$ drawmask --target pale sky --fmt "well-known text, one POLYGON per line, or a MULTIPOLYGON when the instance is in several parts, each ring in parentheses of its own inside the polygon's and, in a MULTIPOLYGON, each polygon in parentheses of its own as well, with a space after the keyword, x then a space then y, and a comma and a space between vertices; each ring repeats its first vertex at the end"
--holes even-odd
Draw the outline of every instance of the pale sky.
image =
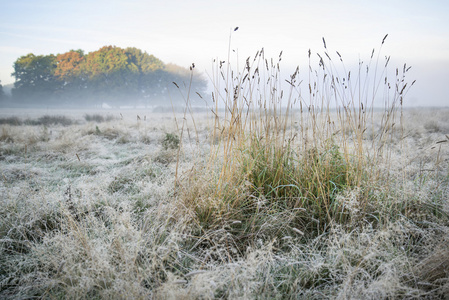
POLYGON ((347 64, 357 64, 359 57, 363 60, 369 59, 373 48, 378 50, 383 37, 389 35, 382 49, 382 55, 391 56, 392 64, 399 67, 406 63, 412 67, 408 75, 408 80, 418 80, 407 96, 407 105, 418 105, 449 106, 449 1, 445 0, 369 0, 333 0, 279 0, 275 1, 259 0, 146 0, 82 0, 76 1, 52 0, 0 0, 0 80, 3 85, 15 82, 11 75, 14 61, 21 56, 30 53, 41 55, 64 53, 72 49, 83 49, 86 53, 97 50, 103 46, 136 47, 154 55, 166 63, 173 63, 186 67, 194 62, 198 70, 210 74, 214 57, 223 60, 227 58, 230 29, 238 26, 239 30, 232 33, 231 49, 237 51, 242 64, 248 56, 253 55, 263 46, 268 57, 278 58, 279 51, 283 51, 281 69, 288 73, 298 66, 307 71, 307 53, 309 48, 314 52, 323 53, 322 36, 326 39, 329 52, 339 51, 347 64))

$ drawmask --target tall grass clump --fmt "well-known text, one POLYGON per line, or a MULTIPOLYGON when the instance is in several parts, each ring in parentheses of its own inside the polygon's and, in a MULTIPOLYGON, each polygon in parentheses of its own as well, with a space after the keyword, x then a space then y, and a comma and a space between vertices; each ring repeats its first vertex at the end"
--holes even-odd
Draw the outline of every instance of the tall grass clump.
POLYGON ((387 193, 389 186, 388 170, 378 167, 388 164, 389 154, 389 144, 397 135, 395 129, 400 127, 396 123, 401 115, 403 97, 410 86, 404 79, 409 68, 396 69, 395 83, 390 83, 388 70, 389 56, 383 62, 373 49, 368 65, 360 61, 356 70, 348 72, 339 51, 333 59, 323 38, 324 54, 317 53, 318 68, 313 67, 314 57, 309 49, 309 66, 304 71, 298 67, 288 79, 282 79, 280 68, 282 51, 277 60, 266 58, 264 49, 247 58, 243 66, 235 68, 230 61, 216 61, 211 78, 214 85, 212 112, 214 116, 211 144, 212 150, 208 162, 191 171, 181 183, 180 206, 183 212, 188 211, 192 217, 192 222, 201 234, 225 232, 236 248, 242 250, 261 239, 281 239, 287 236, 313 237, 327 231, 335 224, 353 227, 364 222, 382 223, 383 213, 394 214, 405 209, 406 204, 381 203, 383 194, 387 193), (376 114, 381 114, 380 123, 374 121, 376 114), (349 193, 355 194, 350 201, 344 196, 349 193), (383 109, 376 110, 376 103, 382 103, 383 109))

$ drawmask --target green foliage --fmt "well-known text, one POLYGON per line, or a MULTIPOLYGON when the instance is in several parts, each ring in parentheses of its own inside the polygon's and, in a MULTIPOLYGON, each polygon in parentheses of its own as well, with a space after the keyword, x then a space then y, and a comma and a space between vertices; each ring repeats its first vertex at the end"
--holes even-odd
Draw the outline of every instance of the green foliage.
POLYGON ((14 73, 12 73, 16 80, 12 92, 15 99, 26 101, 30 99, 36 99, 41 101, 53 95, 57 88, 57 84, 55 79, 56 59, 55 55, 41 55, 37 56, 31 53, 21 57, 14 62, 14 73))
POLYGON ((116 47, 108 46, 88 54, 84 63, 81 68, 83 74, 87 80, 87 89, 90 95, 100 103, 108 101, 116 102, 131 94, 133 90, 137 90, 136 78, 137 68, 133 65, 128 63, 128 59, 123 49, 116 47))
POLYGON ((153 55, 150 55, 145 52, 142 52, 142 50, 133 47, 129 47, 125 49, 125 54, 127 55, 129 63, 134 66, 143 74, 147 74, 159 70, 164 69, 164 63, 153 55))
POLYGON ((241 173, 248 174, 246 180, 251 183, 251 193, 256 197, 264 197, 272 203, 277 202, 276 207, 283 209, 295 209, 311 205, 319 205, 313 209, 319 212, 326 210, 326 203, 332 206, 333 197, 350 185, 348 165, 335 144, 329 144, 326 148, 319 150, 314 148, 307 151, 306 155, 298 155, 289 145, 281 150, 254 139, 250 147, 250 151, 244 153, 241 173))
POLYGON ((267 220, 283 218, 283 223, 274 231, 281 232, 283 226, 304 228, 313 224, 313 228, 308 228, 310 233, 316 234, 324 230, 323 226, 332 222, 344 223, 347 217, 344 207, 338 201, 337 196, 356 187, 357 183, 356 178, 353 174, 355 167, 354 162, 346 160, 335 143, 330 142, 322 149, 314 148, 309 150, 304 153, 287 145, 283 147, 265 143, 253 137, 248 144, 240 147, 234 155, 234 160, 230 166, 232 174, 225 180, 223 174, 221 178, 222 182, 218 182, 211 190, 199 192, 187 203, 194 206, 195 214, 203 229, 210 229, 232 220, 234 233, 243 240, 262 230, 267 230, 267 220), (212 191, 212 196, 204 201, 198 201, 196 197, 203 197, 212 191))

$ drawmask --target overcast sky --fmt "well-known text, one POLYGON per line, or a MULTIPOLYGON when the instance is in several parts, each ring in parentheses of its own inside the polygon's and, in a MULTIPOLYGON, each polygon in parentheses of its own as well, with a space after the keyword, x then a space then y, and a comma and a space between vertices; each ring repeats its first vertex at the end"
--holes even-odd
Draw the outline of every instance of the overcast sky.
POLYGON ((268 56, 276 57, 283 50, 282 70, 289 72, 297 66, 307 70, 307 53, 309 48, 314 52, 321 52, 323 48, 322 37, 325 37, 330 52, 337 50, 344 58, 346 64, 357 63, 359 59, 368 59, 374 47, 377 51, 385 34, 389 34, 381 54, 391 56, 394 64, 401 66, 406 63, 412 67, 408 75, 410 80, 418 80, 407 97, 407 105, 440 105, 449 106, 449 0, 435 0, 378 0, 374 1, 352 0, 295 0, 246 0, 156 0, 130 0, 124 1, 104 0, 16 0, 12 1, 0 0, 0 80, 3 85, 15 82, 11 75, 14 61, 20 56, 32 53, 40 55, 64 53, 72 49, 83 49, 87 53, 106 45, 113 45, 121 47, 136 47, 154 55, 166 63, 173 63, 187 67, 194 62, 199 70, 205 74, 211 72, 212 59, 227 59, 229 35, 232 28, 238 26, 240 30, 233 32, 231 49, 238 51, 241 62, 264 46, 268 56))

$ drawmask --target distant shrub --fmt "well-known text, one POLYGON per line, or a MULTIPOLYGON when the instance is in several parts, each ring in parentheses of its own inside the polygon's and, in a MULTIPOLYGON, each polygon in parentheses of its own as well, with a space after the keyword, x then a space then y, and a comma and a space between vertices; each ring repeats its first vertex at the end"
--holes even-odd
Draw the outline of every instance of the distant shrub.
POLYGON ((84 117, 87 122, 95 122, 99 123, 103 122, 107 122, 111 121, 115 119, 114 116, 110 115, 108 115, 105 117, 99 114, 85 114, 84 117))
POLYGON ((54 116, 46 115, 41 117, 36 120, 26 120, 23 124, 30 125, 42 125, 46 126, 53 125, 58 125, 69 126, 73 124, 73 120, 65 116, 54 116))
POLYGON ((22 125, 23 122, 17 117, 8 117, 6 118, 0 118, 0 125, 5 125, 3 124, 18 126, 22 125))
POLYGON ((96 114, 88 115, 90 114, 85 114, 84 117, 86 121, 91 122, 91 121, 99 123, 102 122, 104 122, 105 119, 104 118, 102 115, 96 114))
POLYGON ((46 126, 53 125, 58 125, 69 126, 75 123, 74 122, 73 120, 65 116, 54 116, 46 115, 41 117, 37 119, 28 119, 24 121, 15 116, 11 117, 4 118, 0 118, 0 125, 4 125, 4 124, 16 126, 27 125, 38 126, 42 125, 46 126))
POLYGON ((437 122, 433 120, 432 120, 430 121, 429 121, 424 124, 424 128, 429 132, 431 133, 435 133, 440 131, 440 128, 437 122))

